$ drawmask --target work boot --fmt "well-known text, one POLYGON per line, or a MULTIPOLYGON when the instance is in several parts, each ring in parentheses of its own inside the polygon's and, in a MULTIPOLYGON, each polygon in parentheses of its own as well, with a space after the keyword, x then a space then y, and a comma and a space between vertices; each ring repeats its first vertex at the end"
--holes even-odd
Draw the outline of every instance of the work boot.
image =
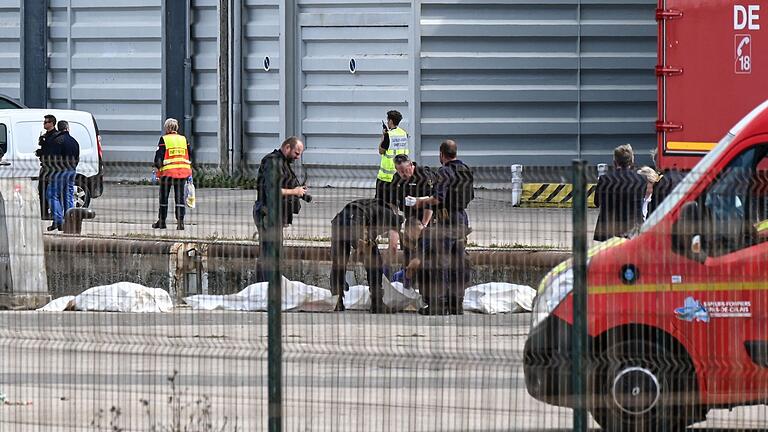
POLYGON ((55 223, 54 223, 46 228, 47 231, 52 231, 61 230, 61 226, 55 223))
POLYGON ((421 315, 433 316, 442 315, 449 315, 449 308, 445 304, 445 302, 441 299, 437 299, 436 301, 428 302, 426 306, 420 309, 419 309, 418 313, 421 315))
POLYGON ((166 229, 166 222, 163 220, 159 220, 152 224, 152 227, 155 229, 166 229))
POLYGON ((178 221, 177 224, 177 230, 184 230, 184 222, 182 221, 178 221))
POLYGON ((463 310, 463 298, 457 297, 450 297, 448 300, 448 314, 453 315, 463 315, 464 311, 463 310))

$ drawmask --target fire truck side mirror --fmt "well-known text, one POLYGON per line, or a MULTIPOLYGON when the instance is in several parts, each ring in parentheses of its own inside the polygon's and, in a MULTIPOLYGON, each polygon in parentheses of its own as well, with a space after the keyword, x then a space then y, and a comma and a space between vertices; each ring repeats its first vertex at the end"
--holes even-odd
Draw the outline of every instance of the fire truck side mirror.
POLYGON ((701 213, 697 202, 693 201, 685 203, 682 207, 677 221, 673 224, 672 231, 672 245, 674 252, 680 254, 698 262, 702 263, 706 260, 706 255, 703 251, 702 245, 701 218, 701 213))

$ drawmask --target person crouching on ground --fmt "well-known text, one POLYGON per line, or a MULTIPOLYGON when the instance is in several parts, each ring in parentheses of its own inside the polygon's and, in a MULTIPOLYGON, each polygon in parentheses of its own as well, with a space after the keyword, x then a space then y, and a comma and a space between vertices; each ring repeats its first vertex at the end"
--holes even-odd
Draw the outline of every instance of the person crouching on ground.
POLYGON ((397 215, 393 206, 385 204, 377 199, 358 199, 347 204, 331 221, 331 251, 332 265, 330 277, 332 295, 339 295, 336 310, 341 312, 345 309, 343 301, 344 293, 348 288, 345 282, 345 276, 351 250, 355 249, 361 257, 366 270, 371 300, 370 313, 388 313, 383 301, 382 281, 383 263, 376 241, 377 236, 398 228, 402 224, 403 218, 397 215))

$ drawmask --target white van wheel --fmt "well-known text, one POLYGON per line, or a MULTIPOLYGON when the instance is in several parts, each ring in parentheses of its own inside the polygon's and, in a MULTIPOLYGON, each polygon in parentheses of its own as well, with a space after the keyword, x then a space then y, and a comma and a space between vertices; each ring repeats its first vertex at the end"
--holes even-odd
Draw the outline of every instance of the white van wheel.
POLYGON ((78 180, 74 187, 74 208, 87 208, 90 203, 90 195, 88 187, 84 183, 83 181, 78 180))

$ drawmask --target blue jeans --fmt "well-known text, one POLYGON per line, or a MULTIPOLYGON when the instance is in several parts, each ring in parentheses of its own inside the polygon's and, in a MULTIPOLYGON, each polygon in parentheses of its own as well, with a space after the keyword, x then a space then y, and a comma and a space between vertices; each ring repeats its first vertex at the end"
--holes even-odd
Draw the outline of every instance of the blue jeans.
POLYGON ((74 207, 74 183, 76 174, 75 169, 57 172, 51 174, 46 194, 50 206, 54 225, 63 225, 64 219, 64 215, 68 209, 74 207))

